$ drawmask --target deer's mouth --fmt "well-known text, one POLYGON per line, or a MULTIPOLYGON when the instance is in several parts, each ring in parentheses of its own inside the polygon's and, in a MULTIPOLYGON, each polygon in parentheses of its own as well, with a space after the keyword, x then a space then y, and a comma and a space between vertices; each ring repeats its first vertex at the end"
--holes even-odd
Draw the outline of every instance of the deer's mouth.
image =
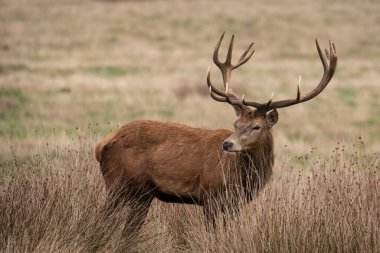
POLYGON ((239 150, 230 150, 228 151, 224 150, 225 153, 232 154, 236 154, 241 152, 241 150, 237 151, 239 150))

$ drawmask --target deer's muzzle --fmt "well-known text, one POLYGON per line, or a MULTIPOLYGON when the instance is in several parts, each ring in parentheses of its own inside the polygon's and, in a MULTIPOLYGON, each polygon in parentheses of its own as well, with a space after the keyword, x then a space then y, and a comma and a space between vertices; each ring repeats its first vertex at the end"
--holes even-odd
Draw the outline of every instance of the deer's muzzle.
POLYGON ((224 141, 222 146, 225 151, 229 151, 233 146, 233 143, 231 141, 227 140, 225 141, 224 141))

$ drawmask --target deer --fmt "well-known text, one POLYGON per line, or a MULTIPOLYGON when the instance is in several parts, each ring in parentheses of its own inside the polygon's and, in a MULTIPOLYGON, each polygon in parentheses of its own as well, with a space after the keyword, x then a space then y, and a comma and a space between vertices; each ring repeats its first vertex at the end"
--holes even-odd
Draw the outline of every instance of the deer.
POLYGON ((272 96, 267 102, 261 103, 247 100, 234 92, 230 81, 232 71, 246 63, 254 54, 253 41, 246 49, 236 64, 232 64, 232 54, 235 35, 231 37, 225 62, 219 61, 219 50, 224 36, 224 32, 217 42, 213 54, 213 62, 221 70, 224 90, 220 90, 212 84, 210 74, 211 64, 208 68, 206 82, 212 99, 232 106, 237 117, 233 125, 234 131, 223 129, 210 130, 192 127, 180 124, 146 120, 139 120, 126 124, 99 142, 96 147, 95 152, 108 193, 113 193, 113 206, 121 202, 131 208, 127 219, 126 234, 138 231, 144 222, 153 199, 171 203, 195 204, 202 207, 206 222, 215 228, 217 213, 224 210, 235 210, 237 214, 242 205, 251 201, 270 179, 274 163, 274 144, 272 129, 279 119, 277 109, 291 106, 311 100, 324 90, 334 75, 337 64, 336 48, 333 42, 329 41, 329 51, 325 50, 325 56, 321 51, 318 40, 314 40, 323 68, 323 75, 318 85, 306 95, 301 94, 299 81, 295 98, 275 101, 272 96), (233 193, 238 192, 239 196, 233 193))

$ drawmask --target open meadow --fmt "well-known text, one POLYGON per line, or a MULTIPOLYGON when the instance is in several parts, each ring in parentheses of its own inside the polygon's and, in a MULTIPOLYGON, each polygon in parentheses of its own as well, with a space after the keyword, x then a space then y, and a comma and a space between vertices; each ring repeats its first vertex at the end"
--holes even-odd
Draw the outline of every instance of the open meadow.
MULTIPOLYGON (((0 252, 334 252, 380 252, 380 3, 371 0, 353 1, 290 1, 134 0, 117 1, 95 0, 0 0, 0 252), (208 129, 228 128, 232 130, 235 114, 229 105, 211 100, 206 83, 206 71, 211 62, 215 44, 224 30, 228 38, 235 33, 235 62, 251 41, 255 42, 255 53, 247 64, 233 72, 231 82, 236 93, 259 102, 268 101, 273 91, 275 100, 295 97, 299 75, 302 75, 301 91, 308 92, 318 84, 324 72, 313 40, 318 39, 321 47, 328 48, 330 38, 336 44, 338 59, 337 71, 331 82, 319 96, 308 102, 279 110, 279 121, 273 129, 275 148, 275 165, 272 179, 259 196, 243 209, 239 221, 233 220, 213 233, 206 231, 202 210, 195 206, 154 202, 139 237, 123 237, 121 233, 128 210, 122 209, 105 216, 103 210, 107 194, 94 152, 95 143, 124 124, 139 119, 148 119, 175 122, 208 129)), ((212 81, 222 88, 221 76, 216 66, 211 66, 212 81)), ((221 53, 224 58, 228 42, 225 38, 221 53)))

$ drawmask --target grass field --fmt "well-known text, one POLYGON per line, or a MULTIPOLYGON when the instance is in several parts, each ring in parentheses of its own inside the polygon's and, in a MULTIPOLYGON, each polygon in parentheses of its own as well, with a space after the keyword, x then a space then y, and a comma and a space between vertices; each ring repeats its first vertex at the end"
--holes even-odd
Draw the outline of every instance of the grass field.
MULTIPOLYGON (((179 252, 380 252, 380 98, 380 25, 379 4, 375 1, 224 1, 184 1, 164 0, 158 1, 0 0, 0 228, 0 252, 108 252, 130 251, 179 252), (313 39, 318 38, 322 47, 327 47, 329 38, 336 43, 339 60, 337 71, 331 83, 321 95, 307 103, 279 110, 279 122, 274 129, 276 160, 273 179, 260 196, 244 209, 240 222, 232 222, 215 234, 207 233, 203 226, 203 214, 199 208, 155 202, 140 237, 134 241, 121 237, 121 228, 129 211, 123 210, 104 218, 101 211, 106 195, 100 172, 92 152, 96 142, 119 126, 137 119, 151 119, 176 122, 198 127, 232 129, 235 116, 230 106, 216 102, 209 98, 206 82, 206 73, 216 41, 224 30, 228 36, 235 34, 235 60, 251 41, 255 41, 255 53, 251 61, 233 73, 232 82, 235 91, 249 99, 265 102, 274 91, 276 100, 296 96, 298 76, 302 74, 302 91, 307 92, 316 86, 322 75, 322 68, 313 39)), ((212 65, 212 79, 221 86, 221 79, 216 67, 212 65)))

